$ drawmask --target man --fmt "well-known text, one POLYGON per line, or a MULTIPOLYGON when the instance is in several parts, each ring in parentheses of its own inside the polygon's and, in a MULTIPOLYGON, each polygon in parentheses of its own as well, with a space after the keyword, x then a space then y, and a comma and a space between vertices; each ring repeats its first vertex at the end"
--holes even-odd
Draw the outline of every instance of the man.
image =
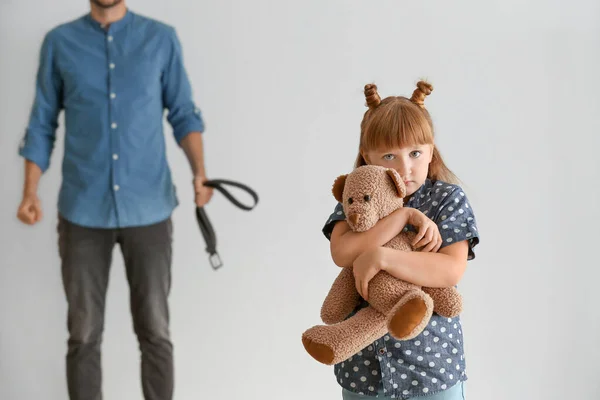
POLYGON ((174 28, 129 11, 124 0, 92 0, 89 14, 53 29, 44 36, 37 75, 35 98, 26 132, 19 152, 25 159, 25 180, 23 197, 17 216, 25 224, 34 224, 42 219, 42 210, 37 193, 38 181, 48 167, 54 144, 59 112, 65 110, 65 146, 58 206, 59 216, 58 231, 63 283, 68 305, 68 326, 69 334, 66 369, 70 400, 101 400, 101 344, 107 286, 113 247, 118 244, 123 255, 130 292, 130 308, 141 351, 141 378, 145 400, 164 400, 173 398, 173 360, 167 300, 170 289, 172 213, 178 202, 166 158, 163 128, 163 110, 168 109, 167 118, 177 142, 183 149, 192 167, 196 204, 201 207, 211 199, 212 190, 201 185, 206 179, 204 166, 202 134, 204 126, 201 114, 192 101, 191 87, 183 64, 181 47, 174 28))

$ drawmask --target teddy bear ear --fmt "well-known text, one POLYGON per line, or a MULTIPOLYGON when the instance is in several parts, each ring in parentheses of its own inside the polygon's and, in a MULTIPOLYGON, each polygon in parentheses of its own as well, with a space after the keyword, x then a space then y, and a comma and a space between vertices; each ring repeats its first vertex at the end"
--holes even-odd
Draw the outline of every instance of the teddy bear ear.
POLYGON ((397 171, 393 169, 387 169, 386 171, 387 175, 391 178, 396 188, 398 196, 404 198, 406 195, 406 188, 402 180, 402 179, 397 171))
POLYGON ((343 192, 345 185, 347 175, 342 175, 338 177, 335 179, 332 190, 333 195, 338 202, 342 203, 343 201, 343 192))

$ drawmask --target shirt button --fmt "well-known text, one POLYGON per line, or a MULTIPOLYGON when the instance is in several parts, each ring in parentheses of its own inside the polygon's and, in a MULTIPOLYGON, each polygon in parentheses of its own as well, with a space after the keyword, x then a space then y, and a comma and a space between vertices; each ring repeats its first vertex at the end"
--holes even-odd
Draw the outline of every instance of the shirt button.
POLYGON ((112 129, 116 129, 117 128, 117 124, 116 123, 112 123, 111 125, 112 129))
POLYGON ((113 38, 112 36, 108 36, 107 39, 109 42, 112 42, 113 38))
POLYGON ((113 158, 114 160, 118 160, 119 157, 118 154, 113 154, 113 158))
POLYGON ((379 352, 381 355, 385 354, 385 348, 384 350, 383 348, 379 350, 379 352))
POLYGON ((116 94, 115 93, 111 93, 110 96, 111 100, 112 99, 116 98, 116 94))
POLYGON ((115 68, 115 64, 114 63, 110 63, 109 67, 111 68, 109 69, 114 69, 115 68))
POLYGON ((114 190, 117 191, 120 189, 119 185, 114 185, 114 190))

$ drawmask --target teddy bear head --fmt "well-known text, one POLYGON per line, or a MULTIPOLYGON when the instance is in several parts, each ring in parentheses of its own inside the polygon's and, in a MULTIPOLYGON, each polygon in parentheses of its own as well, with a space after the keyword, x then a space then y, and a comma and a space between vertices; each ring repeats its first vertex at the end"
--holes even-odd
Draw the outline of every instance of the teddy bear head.
POLYGON ((347 175, 340 176, 335 180, 332 190, 334 196, 338 202, 342 203, 347 222, 352 230, 356 232, 362 232, 371 228, 380 220, 399 208, 403 207, 403 199, 406 194, 406 188, 399 174, 396 170, 379 166, 367 165, 357 168, 347 175))

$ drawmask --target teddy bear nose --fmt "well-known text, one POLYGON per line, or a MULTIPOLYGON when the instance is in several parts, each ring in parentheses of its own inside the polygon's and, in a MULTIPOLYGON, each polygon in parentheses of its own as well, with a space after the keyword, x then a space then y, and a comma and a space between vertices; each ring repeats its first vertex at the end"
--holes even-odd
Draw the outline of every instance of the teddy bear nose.
POLYGON ((349 221, 354 225, 358 224, 358 223, 360 219, 360 214, 351 214, 349 217, 349 221))

